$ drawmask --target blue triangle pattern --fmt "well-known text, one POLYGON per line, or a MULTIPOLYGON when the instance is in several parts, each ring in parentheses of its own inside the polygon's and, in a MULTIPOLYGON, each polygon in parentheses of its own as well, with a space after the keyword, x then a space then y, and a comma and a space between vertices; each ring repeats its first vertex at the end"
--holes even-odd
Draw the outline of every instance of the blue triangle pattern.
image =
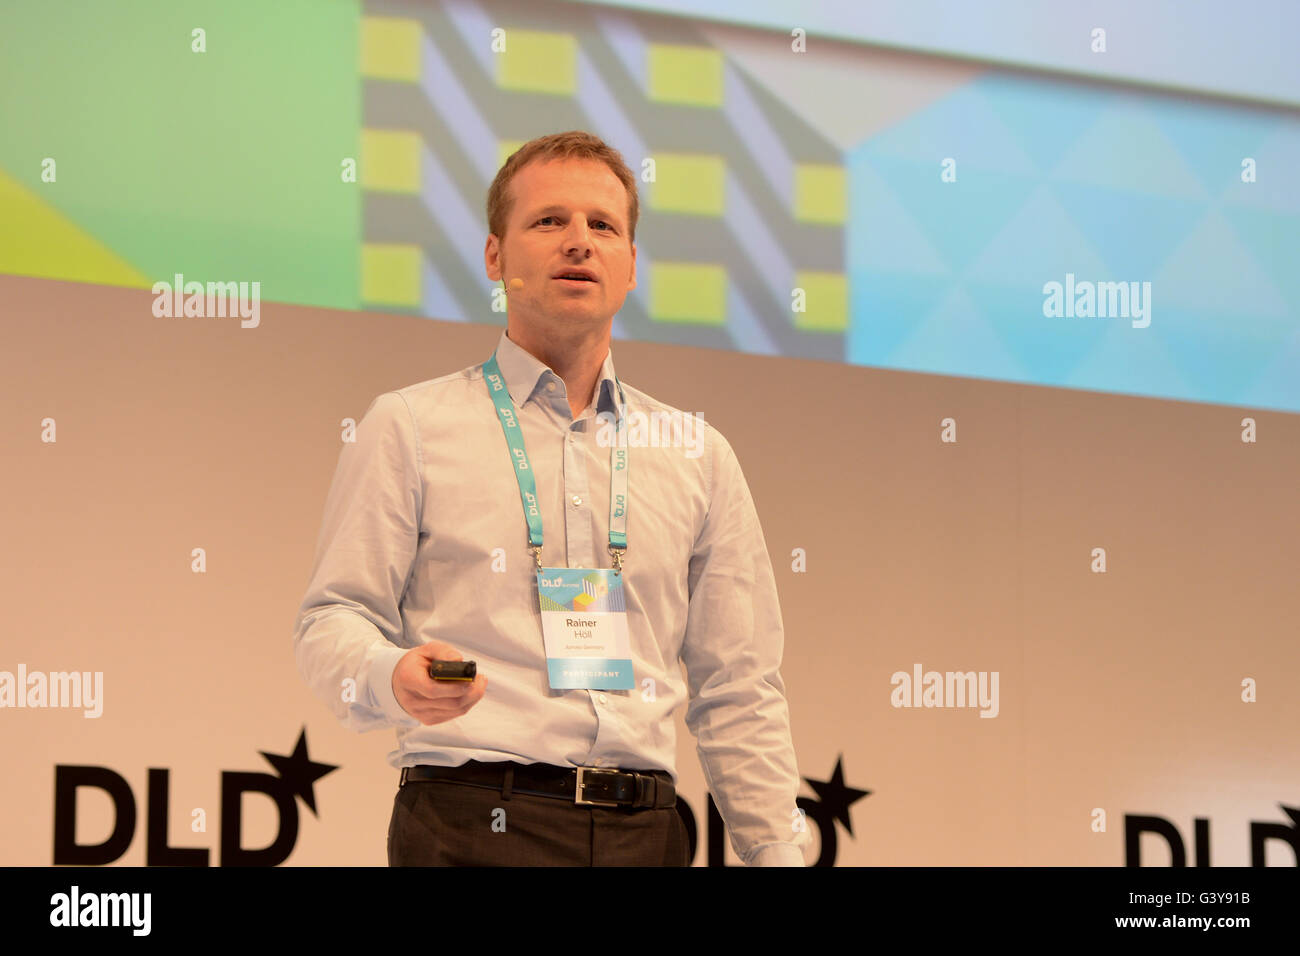
POLYGON ((866 321, 853 321, 846 337, 847 362, 864 365, 891 366, 891 356, 900 343, 913 334, 924 316, 928 314, 951 286, 949 282, 888 272, 854 271, 851 293, 851 314, 866 321))
POLYGON ((1300 122, 1262 111, 993 71, 858 146, 848 156, 852 213, 846 235, 853 321, 845 341, 849 362, 1181 399, 1299 410, 1300 310, 1300 194, 1288 157, 1300 156, 1300 122), (1049 318, 1043 315, 1044 283, 1063 282, 1067 272, 1080 281, 1151 281, 1151 326, 1135 329, 1128 318, 1049 318), (1240 159, 1254 152, 1271 179, 1248 185, 1240 184, 1240 159), (957 159, 957 183, 942 183, 939 161, 950 155, 957 159))
POLYGON ((1259 156, 1260 148, 1278 122, 1276 114, 1260 109, 1244 107, 1236 108, 1194 101, 1171 100, 1148 112, 1152 121, 1178 150, 1184 162, 1195 171, 1210 193, 1216 196, 1240 181, 1242 158, 1259 156))
POLYGON ((1088 277, 1099 280, 1128 280, 1149 279, 1205 213, 1207 203, 1082 184, 1056 183, 1053 187, 1053 193, 1073 223, 1088 240, 1104 263, 1109 274, 1088 277))
POLYGON ((1080 136, 1095 123, 1097 118, 1116 98, 1118 94, 1068 81, 1036 77, 1032 81, 1013 74, 994 72, 982 76, 975 81, 991 107, 1043 174, 1055 167, 1080 136))
POLYGON ((909 221, 919 227, 931 248, 937 251, 949 272, 962 273, 1027 199, 1034 186, 1034 180, 1019 176, 957 165, 956 182, 942 182, 940 163, 929 158, 922 162, 882 156, 872 158, 871 164, 877 175, 892 186, 896 200, 906 212, 909 221))
POLYGON ((1000 380, 1020 381, 1027 379, 1027 370, 1009 351, 963 288, 955 287, 925 318, 909 338, 899 343, 889 354, 891 367, 940 374, 970 376, 1000 380))

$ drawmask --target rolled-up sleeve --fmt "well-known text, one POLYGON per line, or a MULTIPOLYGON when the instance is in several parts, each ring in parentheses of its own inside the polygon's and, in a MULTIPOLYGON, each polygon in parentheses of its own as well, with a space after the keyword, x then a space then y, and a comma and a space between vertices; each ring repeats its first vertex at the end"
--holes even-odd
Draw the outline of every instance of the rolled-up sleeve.
POLYGON ((394 668, 406 651, 400 605, 417 551, 422 503, 421 462, 414 419, 404 396, 392 391, 375 398, 355 429, 355 442, 344 442, 325 505, 310 583, 299 610, 293 637, 299 674, 346 727, 358 731, 420 724, 398 705, 391 684, 394 668))
POLYGON ((783 649, 783 625, 772 566, 751 494, 733 449, 720 433, 710 427, 712 475, 709 510, 690 559, 688 622, 681 656, 686 668, 690 696, 685 721, 697 740, 697 750, 707 783, 727 827, 733 848, 747 865, 804 865, 804 852, 810 837, 796 806, 799 778, 791 736, 789 711, 779 670, 783 649))

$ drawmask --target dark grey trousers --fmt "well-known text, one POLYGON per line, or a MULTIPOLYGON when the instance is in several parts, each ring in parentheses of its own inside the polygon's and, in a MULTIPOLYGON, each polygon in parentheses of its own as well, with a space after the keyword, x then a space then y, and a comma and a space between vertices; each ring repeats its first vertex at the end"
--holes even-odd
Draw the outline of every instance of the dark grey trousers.
POLYGON ((508 799, 498 790, 447 781, 409 781, 397 791, 388 836, 389 866, 688 866, 688 834, 684 823, 676 808, 628 810, 580 806, 562 799, 512 792, 508 799))

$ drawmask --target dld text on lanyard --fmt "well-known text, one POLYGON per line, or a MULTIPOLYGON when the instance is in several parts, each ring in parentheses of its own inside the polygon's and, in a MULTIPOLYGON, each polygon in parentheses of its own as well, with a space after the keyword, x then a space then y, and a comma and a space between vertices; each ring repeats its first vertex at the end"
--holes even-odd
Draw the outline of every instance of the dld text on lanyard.
MULTIPOLYGON (((484 378, 490 395, 496 407, 501 425, 511 453, 529 532, 529 541, 539 572, 542 568, 543 529, 535 482, 526 451, 522 431, 497 361, 495 351, 484 365, 484 378)), ((627 548, 628 463, 625 414, 626 401, 621 384, 615 376, 619 391, 620 406, 617 427, 617 444, 611 447, 610 461, 611 487, 610 493, 609 552, 612 556, 615 573, 621 575, 623 555, 627 548)))

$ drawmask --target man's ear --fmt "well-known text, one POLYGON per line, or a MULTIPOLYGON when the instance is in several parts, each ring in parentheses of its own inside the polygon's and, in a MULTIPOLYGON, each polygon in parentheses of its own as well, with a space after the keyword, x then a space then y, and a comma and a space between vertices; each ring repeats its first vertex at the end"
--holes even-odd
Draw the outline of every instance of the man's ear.
POLYGON ((629 291, 636 288, 637 284, 636 271, 636 247, 635 243, 632 243, 631 281, 629 287, 629 291))
POLYGON ((486 275, 493 281, 502 281, 502 274, 500 256, 500 244, 498 238, 493 234, 489 234, 486 241, 484 255, 486 275))

